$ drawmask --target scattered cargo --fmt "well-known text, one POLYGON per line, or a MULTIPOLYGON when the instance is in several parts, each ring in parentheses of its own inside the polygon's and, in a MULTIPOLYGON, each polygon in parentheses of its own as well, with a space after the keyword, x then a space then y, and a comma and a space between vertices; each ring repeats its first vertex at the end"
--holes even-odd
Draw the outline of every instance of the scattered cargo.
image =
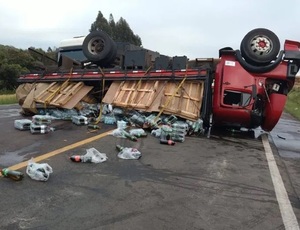
POLYGON ((52 167, 49 164, 45 163, 36 163, 34 159, 33 158, 29 160, 27 165, 26 172, 29 177, 34 180, 41 181, 48 181, 49 177, 50 179, 50 174, 53 173, 52 167))
POLYGON ((86 150, 86 154, 82 155, 74 155, 70 156, 70 160, 74 162, 92 163, 101 163, 107 160, 108 159, 105 153, 100 153, 97 149, 93 148, 90 148, 86 150))
POLYGON ((24 174, 21 172, 13 170, 10 170, 9 168, 5 168, 1 170, 1 174, 6 178, 9 178, 15 181, 20 181, 24 178, 24 174))
POLYGON ((84 116, 80 115, 82 116, 72 116, 72 123, 73 123, 77 125, 87 125, 88 123, 88 118, 84 116))
POLYGON ((120 152, 116 155, 120 158, 123 159, 134 159, 136 160, 142 157, 141 153, 138 149, 129 147, 125 147, 118 145, 116 145, 116 149, 120 152))
POLYGON ((17 119, 19 120, 15 120, 14 123, 14 127, 19 130, 30 130, 30 128, 32 121, 28 119, 17 119))

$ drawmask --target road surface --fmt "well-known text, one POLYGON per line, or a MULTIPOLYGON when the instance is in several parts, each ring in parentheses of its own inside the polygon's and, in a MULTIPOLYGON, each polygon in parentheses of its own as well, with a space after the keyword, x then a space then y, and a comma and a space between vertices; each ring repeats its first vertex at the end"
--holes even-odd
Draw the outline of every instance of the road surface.
POLYGON ((25 173, 27 163, 30 158, 38 159, 40 163, 47 163, 54 169, 47 182, 34 181, 25 174, 25 178, 18 182, 1 177, 0 182, 1 192, 0 229, 178 229, 288 229, 299 229, 300 207, 299 195, 300 191, 299 141, 300 129, 299 122, 284 114, 274 131, 268 136, 257 129, 255 138, 246 138, 233 134, 224 136, 215 134, 210 137, 187 137, 185 141, 172 146, 158 144, 159 140, 151 135, 136 142, 117 138, 104 133, 117 127, 113 125, 102 125, 99 131, 92 133, 88 132, 85 126, 78 126, 66 121, 54 121, 52 125, 57 129, 49 134, 32 134, 28 131, 19 131, 14 128, 13 121, 20 118, 18 105, 12 106, 0 106, 0 122, 2 129, 0 144, 0 167, 11 167, 25 173), (72 155, 84 155, 87 149, 92 147, 108 155, 108 161, 99 164, 85 163, 74 163, 68 158, 72 155), (138 148, 143 155, 139 160, 122 160, 117 157, 116 143, 138 148), (277 167, 279 174, 275 174, 277 167))

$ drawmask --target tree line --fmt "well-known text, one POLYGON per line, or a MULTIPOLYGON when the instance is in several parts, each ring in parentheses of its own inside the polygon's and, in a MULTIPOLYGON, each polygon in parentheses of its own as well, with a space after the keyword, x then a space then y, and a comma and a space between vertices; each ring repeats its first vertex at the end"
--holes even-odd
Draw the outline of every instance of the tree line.
MULTIPOLYGON (((26 50, 16 48, 12 46, 5 46, 0 44, 0 91, 13 90, 17 89, 18 83, 17 79, 20 75, 36 71, 43 71, 47 69, 47 66, 51 66, 55 65, 54 59, 55 61, 57 57, 58 48, 48 48, 46 52, 40 48, 30 48, 26 50)), ((138 46, 142 46, 142 41, 138 34, 134 34, 134 33, 125 19, 121 17, 117 22, 115 22, 112 14, 109 15, 109 20, 106 19, 99 10, 95 21, 91 25, 89 32, 98 30, 102 30, 108 34, 114 41, 128 42, 138 46)))

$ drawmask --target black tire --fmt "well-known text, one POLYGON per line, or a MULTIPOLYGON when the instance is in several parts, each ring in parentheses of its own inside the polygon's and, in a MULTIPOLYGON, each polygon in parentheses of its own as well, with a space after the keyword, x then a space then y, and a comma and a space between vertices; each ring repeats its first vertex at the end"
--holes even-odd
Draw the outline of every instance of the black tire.
POLYGON ((256 65, 264 65, 269 63, 273 60, 275 60, 280 50, 280 42, 276 34, 271 31, 267 29, 262 28, 258 28, 253 30, 246 34, 241 43, 240 48, 242 56, 248 63, 256 65))
POLYGON ((117 47, 115 43, 115 42, 112 41, 111 44, 111 50, 109 54, 108 54, 106 59, 105 60, 105 64, 108 65, 109 65, 115 60, 117 52, 117 47))
POLYGON ((112 49, 113 44, 112 46, 113 41, 111 39, 105 32, 101 31, 94 31, 87 35, 83 42, 82 49, 84 54, 89 61, 96 62, 101 62, 101 61, 106 59, 112 49))
POLYGON ((242 67, 246 70, 253 73, 265 73, 270 71, 274 69, 281 63, 283 56, 284 52, 282 51, 281 50, 277 58, 274 62, 268 63, 263 64, 265 65, 260 65, 253 63, 250 64, 249 61, 244 60, 239 49, 235 51, 236 55, 236 58, 242 67))

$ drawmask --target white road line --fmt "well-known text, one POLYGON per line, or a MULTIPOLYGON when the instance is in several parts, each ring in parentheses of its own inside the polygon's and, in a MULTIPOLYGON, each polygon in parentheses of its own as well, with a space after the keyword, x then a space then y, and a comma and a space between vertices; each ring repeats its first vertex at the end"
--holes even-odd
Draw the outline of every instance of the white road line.
POLYGON ((263 134, 262 137, 262 142, 264 147, 267 160, 275 192, 281 214, 285 228, 285 229, 292 230, 299 230, 299 225, 296 217, 292 207, 285 188, 278 168, 273 154, 269 143, 267 134, 263 134))

